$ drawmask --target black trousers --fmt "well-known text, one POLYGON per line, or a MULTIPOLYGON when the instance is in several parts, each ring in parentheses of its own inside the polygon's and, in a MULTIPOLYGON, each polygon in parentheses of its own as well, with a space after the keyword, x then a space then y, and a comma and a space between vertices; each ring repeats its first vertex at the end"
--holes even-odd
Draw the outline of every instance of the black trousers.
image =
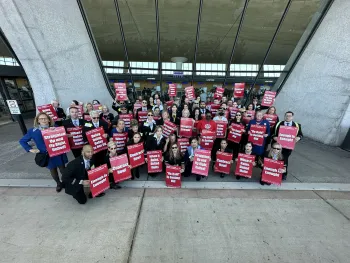
POLYGON ((80 152, 82 152, 82 148, 78 149, 71 149, 72 153, 75 158, 79 157, 82 153, 80 152))
POLYGON ((288 164, 289 158, 292 152, 292 150, 288 149, 286 149, 282 148, 282 154, 284 158, 284 162, 286 167, 286 173, 283 174, 286 176, 287 176, 288 172, 288 164))
POLYGON ((103 150, 99 152, 95 154, 94 153, 95 165, 97 167, 105 163, 105 157, 107 153, 107 150, 103 150))
POLYGON ((87 202, 87 198, 84 191, 84 187, 82 185, 78 192, 74 195, 73 196, 74 200, 75 198, 79 204, 85 204, 87 202))

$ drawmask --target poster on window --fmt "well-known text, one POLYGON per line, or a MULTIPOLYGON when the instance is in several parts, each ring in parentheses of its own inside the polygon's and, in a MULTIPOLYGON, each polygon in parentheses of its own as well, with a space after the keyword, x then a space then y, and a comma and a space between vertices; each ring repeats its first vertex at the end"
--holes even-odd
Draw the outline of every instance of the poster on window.
POLYGON ((133 115, 131 114, 121 114, 120 116, 119 114, 119 119, 124 121, 125 125, 126 128, 130 128, 130 124, 131 120, 133 117, 133 115))
POLYGON ((203 149, 210 150, 212 150, 213 145, 216 138, 216 132, 209 131, 207 130, 203 130, 201 134, 200 145, 203 149))
POLYGON ((220 173, 229 174, 230 172, 233 155, 232 153, 228 153, 217 151, 216 156, 216 163, 215 161, 214 171, 220 173))
POLYGON ((249 178, 253 177, 252 176, 253 168, 253 164, 255 161, 255 156, 253 155, 251 155, 239 153, 238 155, 237 162, 234 175, 235 174, 237 176, 241 176, 249 178))
POLYGON ((278 116, 277 115, 269 114, 264 114, 263 117, 263 119, 267 120, 269 122, 270 126, 270 128, 273 128, 276 124, 278 116))
POLYGON ((145 122, 147 120, 147 116, 148 112, 146 111, 139 111, 138 114, 138 122, 141 123, 145 122))
POLYGON ((148 151, 147 154, 147 163, 148 173, 155 173, 162 172, 163 168, 162 156, 162 152, 161 150, 157 150, 155 151, 148 151))
POLYGON ((127 95, 126 84, 124 83, 114 83, 114 85, 116 96, 116 100, 119 101, 127 101, 128 99, 127 95))
POLYGON ((194 158, 192 168, 192 173, 204 176, 208 176, 209 166, 211 159, 211 153, 209 150, 197 149, 194 154, 194 158))
POLYGON ((215 92, 214 95, 214 99, 218 99, 221 100, 223 96, 224 92, 224 88, 222 87, 217 87, 215 92))
POLYGON ((250 127, 248 141, 255 145, 259 146, 263 146, 264 140, 264 135, 266 132, 266 126, 264 125, 251 125, 250 127))
POLYGON ((239 124, 232 123, 230 126, 228 135, 227 140, 231 141, 235 143, 240 143, 242 136, 242 135, 244 131, 245 130, 243 125, 239 124))
POLYGON ((219 120, 215 121, 217 126, 216 133, 216 138, 225 138, 226 136, 227 127, 228 123, 225 121, 217 121, 219 120))
POLYGON ((57 156, 68 152, 70 151, 70 147, 68 139, 64 127, 54 127, 56 128, 51 128, 40 131, 42 135, 49 155, 51 157, 57 156))
POLYGON ((122 133, 113 133, 113 140, 116 144, 117 148, 117 152, 121 152, 124 151, 128 137, 128 133, 126 132, 122 133))
POLYGON ((235 83, 234 88, 234 98, 243 98, 244 96, 245 87, 245 83, 235 83))
POLYGON ((53 121, 57 121, 58 117, 57 113, 51 104, 47 104, 45 105, 37 106, 38 111, 41 112, 46 113, 53 121))
POLYGON ((275 100, 276 94, 276 92, 272 91, 265 91, 261 104, 262 106, 266 106, 269 107, 273 105, 275 100))
POLYGON ((71 150, 72 149, 81 149, 84 145, 84 143, 82 131, 82 127, 80 126, 76 127, 73 127, 67 128, 67 134, 69 134, 73 137, 68 137, 69 142, 71 150))
POLYGON ((264 162, 263 167, 262 176, 261 180, 264 182, 273 184, 277 185, 281 185, 282 179, 282 173, 284 168, 284 164, 283 161, 279 161, 268 158, 264 158, 264 162))
POLYGON ((121 155, 115 156, 109 159, 110 161, 111 167, 113 171, 113 176, 115 183, 127 180, 131 178, 132 177, 127 156, 127 154, 123 154, 121 155))
POLYGON ((187 97, 190 101, 195 99, 196 98, 195 95, 195 91, 193 86, 188 86, 190 87, 186 87, 185 89, 185 93, 186 99, 187 97))
POLYGON ((170 134, 174 133, 177 128, 177 125, 169 121, 165 121, 163 127, 163 136, 167 138, 168 138, 170 134))
POLYGON ((189 146, 190 146, 189 138, 178 138, 177 142, 178 144, 179 150, 183 153, 185 153, 188 147, 189 146))
POLYGON ((103 129, 103 127, 99 127, 86 132, 86 136, 90 145, 93 147, 94 154, 107 149, 107 139, 103 136, 105 133, 103 129))
POLYGON ((169 97, 176 97, 176 90, 177 92, 176 88, 176 84, 169 84, 169 86, 168 93, 169 97))
POLYGON ((134 168, 143 165, 145 162, 144 152, 144 148, 143 143, 140 143, 136 144, 127 146, 128 154, 131 167, 134 168))
POLYGON ((88 177, 90 181, 90 188, 92 196, 95 197, 100 194, 104 192, 111 187, 110 186, 108 175, 109 174, 107 165, 105 164, 93 169, 92 169, 88 171, 88 177))
POLYGON ((182 117, 180 121, 180 127, 179 136, 190 138, 192 135, 193 126, 194 122, 192 118, 184 118, 182 117))
POLYGON ((166 165, 166 175, 165 182, 167 187, 174 188, 181 188, 181 167, 179 166, 166 165))
POLYGON ((293 150, 295 146, 295 140, 297 136, 298 131, 297 127, 291 126, 281 126, 283 125, 279 126, 279 130, 277 142, 281 144, 282 148, 293 150))

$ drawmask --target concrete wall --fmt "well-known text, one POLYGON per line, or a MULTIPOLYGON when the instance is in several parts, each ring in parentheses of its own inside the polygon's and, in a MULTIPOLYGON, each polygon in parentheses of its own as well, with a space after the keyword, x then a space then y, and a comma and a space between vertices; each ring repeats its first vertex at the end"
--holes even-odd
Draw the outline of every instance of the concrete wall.
POLYGON ((59 99, 63 107, 68 107, 72 99, 83 101, 90 101, 94 98, 106 103, 113 101, 108 92, 94 52, 76 1, 70 0, 0 0, 0 25, 24 68, 32 86, 34 92, 36 105, 48 103, 55 98, 59 99))
POLYGON ((304 135, 315 140, 331 145, 338 146, 341 144, 345 137, 350 125, 350 52, 350 19, 349 15, 350 9, 350 0, 335 0, 329 11, 291 74, 277 98, 275 103, 278 111, 281 114, 288 110, 294 111, 296 121, 302 124, 304 135))

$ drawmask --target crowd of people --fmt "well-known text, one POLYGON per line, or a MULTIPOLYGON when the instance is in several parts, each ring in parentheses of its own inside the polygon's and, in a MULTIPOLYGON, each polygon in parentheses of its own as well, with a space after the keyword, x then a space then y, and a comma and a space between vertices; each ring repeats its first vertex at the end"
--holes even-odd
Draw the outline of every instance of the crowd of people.
MULTIPOLYGON (((228 123, 225 138, 215 139, 211 152, 213 171, 217 152, 232 153, 232 164, 237 163, 238 154, 242 153, 255 156, 254 167, 262 169, 265 158, 284 161, 283 180, 286 180, 288 172, 288 163, 292 150, 283 148, 277 141, 278 132, 281 126, 293 126, 298 128, 296 143, 303 137, 300 124, 293 121, 294 114, 290 111, 284 113, 284 121, 279 121, 276 108, 272 106, 267 109, 261 106, 256 98, 246 107, 242 105, 240 99, 229 98, 225 96, 218 98, 207 98, 207 101, 201 101, 199 97, 191 101, 186 96, 176 97, 162 96, 159 92, 151 96, 145 91, 143 96, 139 96, 135 102, 114 100, 111 106, 114 112, 110 112, 108 105, 102 104, 97 100, 83 104, 74 99, 66 110, 62 109, 57 100, 53 100, 51 103, 59 118, 54 122, 48 114, 41 112, 34 118, 34 126, 19 142, 27 152, 36 153, 36 162, 46 160, 45 167, 50 170, 51 175, 57 184, 56 191, 60 192, 64 187, 67 194, 72 195, 79 203, 84 204, 87 200, 86 193, 89 183, 87 171, 100 165, 107 164, 109 171, 110 188, 115 189, 121 188, 113 179, 113 171, 109 159, 115 156, 127 153, 127 147, 142 142, 144 146, 144 153, 157 150, 162 151, 164 167, 168 165, 181 166, 181 175, 185 177, 194 176, 199 182, 204 176, 192 173, 192 168, 194 156, 197 149, 201 149, 200 143, 202 131, 209 131, 216 132, 218 121, 228 123), (67 154, 51 157, 47 156, 47 150, 41 132, 46 129, 52 129, 62 125, 65 129, 73 127, 82 127, 84 143, 80 149, 72 149, 72 153, 75 159, 68 164, 67 154), (86 132, 101 127, 103 128, 104 136, 108 141, 107 149, 94 154, 92 147, 88 144, 86 132), (189 145, 184 153, 180 150, 178 143, 181 118, 193 118, 193 124, 192 138, 188 138, 189 145), (248 140, 252 125, 262 125, 266 127, 262 145, 256 145, 248 140), (239 143, 226 139, 233 124, 241 126, 242 134, 239 143), (117 149, 117 145, 113 138, 115 133, 128 133, 127 145, 122 149, 117 149), (179 128, 166 137, 163 128, 166 121, 173 123, 179 128), (128 127, 120 116, 131 113, 133 117, 128 127), (268 121, 263 114, 276 115, 275 121, 268 121), (141 112, 148 112, 144 121, 140 121, 141 112), (79 117, 79 108, 82 104, 85 111, 79 117), (98 110, 94 109, 94 105, 100 105, 98 110), (62 175, 60 180, 58 169, 62 175), (32 139, 36 147, 31 144, 32 139), (136 109, 135 105, 140 105, 136 109)), ((131 167, 132 181, 140 177, 140 167, 131 167)), ((159 174, 149 172, 149 176, 155 177, 159 174)), ((237 180, 242 179, 240 175, 235 175, 237 180)), ((224 178, 225 174, 221 173, 217 175, 224 178)), ((261 180, 260 184, 268 184, 261 180)), ((103 196, 104 192, 97 196, 103 196)))

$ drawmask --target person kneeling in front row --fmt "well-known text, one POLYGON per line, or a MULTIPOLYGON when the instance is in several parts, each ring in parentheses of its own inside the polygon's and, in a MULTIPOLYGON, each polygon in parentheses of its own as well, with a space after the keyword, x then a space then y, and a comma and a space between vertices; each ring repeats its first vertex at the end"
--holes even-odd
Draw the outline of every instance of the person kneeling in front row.
MULTIPOLYGON (((62 178, 65 185, 65 192, 68 194, 73 196, 73 198, 77 200, 79 204, 84 204, 87 202, 87 198, 85 192, 89 192, 88 196, 92 199, 92 195, 89 188, 90 186, 90 182, 88 179, 88 175, 87 171, 94 168, 93 153, 93 148, 89 145, 85 145, 82 149, 82 155, 78 157, 69 163, 64 171, 62 178)), ((100 197, 105 195, 105 193, 101 193, 96 197, 100 197)))

